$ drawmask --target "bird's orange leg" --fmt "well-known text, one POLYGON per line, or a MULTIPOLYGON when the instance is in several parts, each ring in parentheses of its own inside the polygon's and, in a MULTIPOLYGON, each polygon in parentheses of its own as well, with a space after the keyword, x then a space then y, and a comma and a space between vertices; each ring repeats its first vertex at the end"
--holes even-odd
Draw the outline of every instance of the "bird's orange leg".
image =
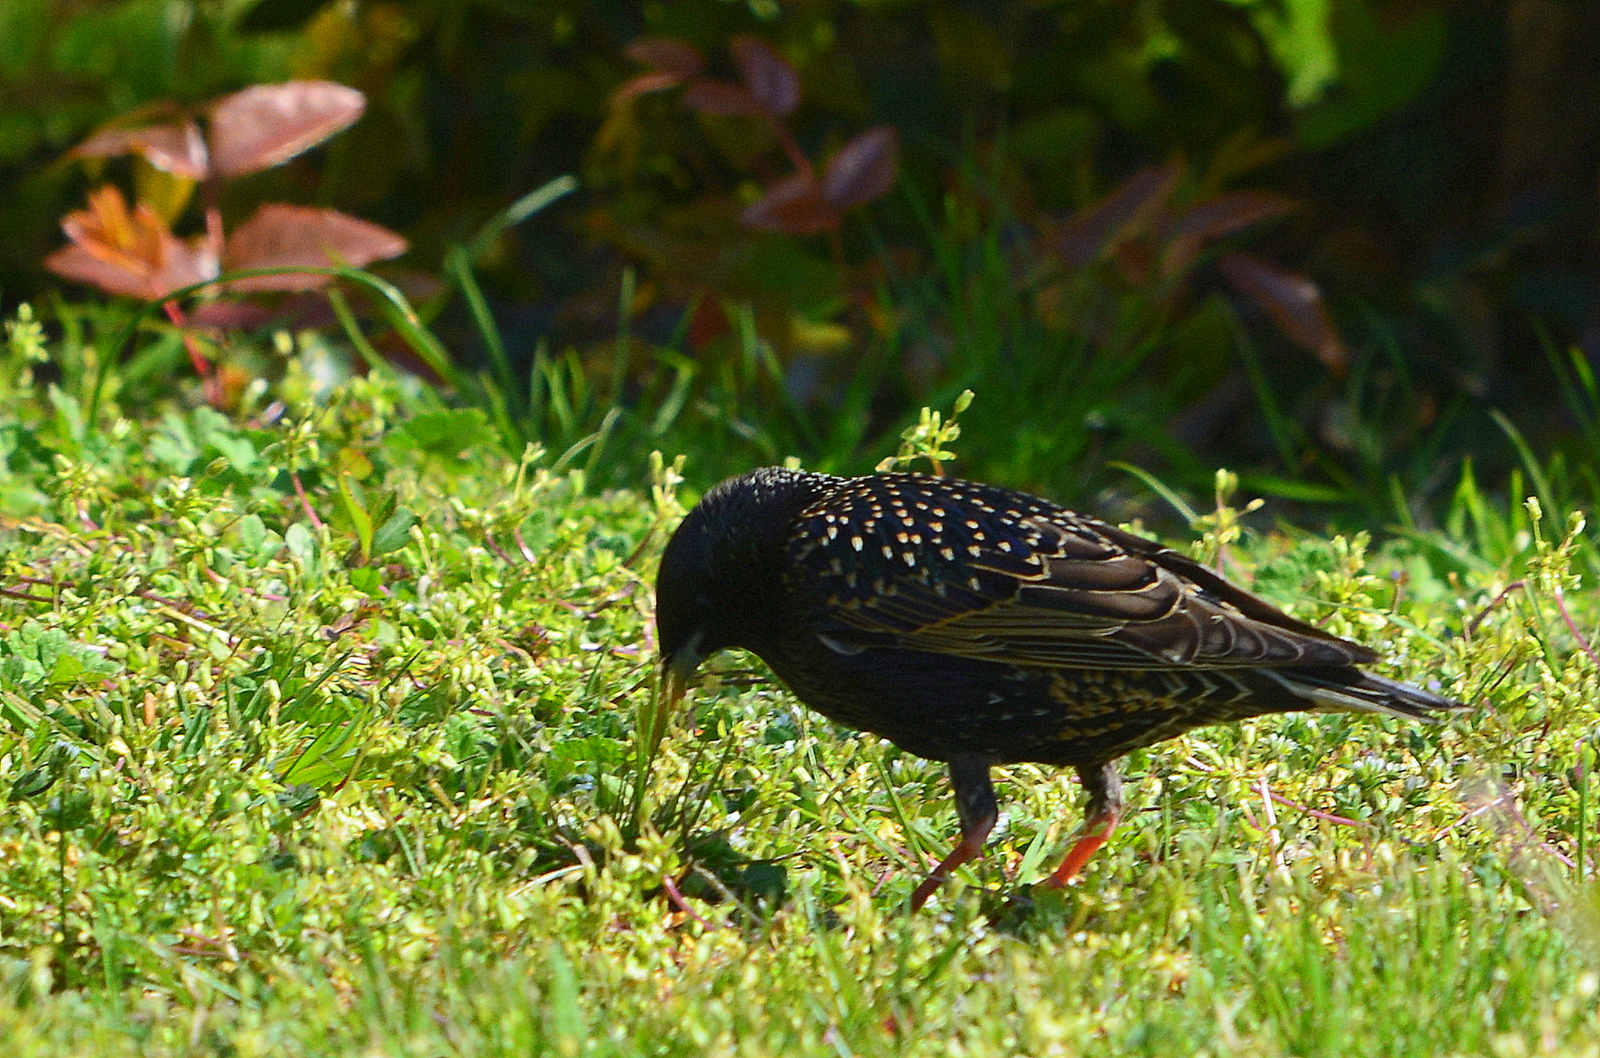
POLYGON ((1090 796, 1082 833, 1060 865, 1042 884, 1050 888, 1059 888, 1066 885, 1108 839, 1122 814, 1123 804, 1120 776, 1112 763, 1097 766, 1085 766, 1078 769, 1081 783, 1090 796))
POLYGON ((998 811, 987 759, 980 756, 956 758, 949 763, 949 771, 961 825, 961 838, 954 848, 915 890, 911 898, 912 911, 919 910, 955 869, 980 855, 986 839, 996 823, 998 811))

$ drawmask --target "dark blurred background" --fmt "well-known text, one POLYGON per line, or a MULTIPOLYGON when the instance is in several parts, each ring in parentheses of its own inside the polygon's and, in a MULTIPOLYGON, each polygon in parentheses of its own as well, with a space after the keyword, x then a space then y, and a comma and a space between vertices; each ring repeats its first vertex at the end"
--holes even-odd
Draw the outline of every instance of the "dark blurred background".
MULTIPOLYGON (((1466 467, 1500 482, 1526 462, 1517 445, 1560 460, 1557 487, 1575 502, 1600 494, 1593 364, 1600 351, 1600 5, 1589 0, 907 0, 898 3, 693 0, 642 4, 471 0, 11 0, 0 6, 0 300, 58 317, 99 294, 57 280, 40 263, 63 242, 59 221, 105 179, 139 193, 138 161, 72 162, 65 153, 105 120, 160 100, 192 104, 256 83, 315 77, 366 92, 368 112, 352 129, 285 166, 228 184, 221 208, 235 217, 270 199, 336 207, 403 233, 413 248, 389 270, 425 292, 453 247, 469 245, 504 208, 557 176, 576 175, 578 191, 476 246, 475 273, 519 381, 572 397, 568 415, 531 400, 529 434, 559 448, 619 407, 628 419, 612 448, 622 481, 649 447, 688 451, 693 479, 794 453, 823 468, 862 470, 892 451, 909 415, 972 387, 959 469, 1072 500, 1128 484, 1120 460, 1198 492, 1219 463, 1242 470, 1251 488, 1376 521, 1427 517, 1466 467), (818 166, 861 132, 886 125, 899 135, 893 190, 800 234, 750 213, 795 167, 794 147, 818 166), (799 106, 778 121, 691 105, 683 87, 617 92, 653 67, 633 45, 650 37, 680 40, 704 58, 703 78, 737 84, 742 70, 729 47, 747 35, 767 43, 798 76, 799 106)), ((466 364, 480 363, 489 339, 459 298, 446 298, 433 329, 466 364)))

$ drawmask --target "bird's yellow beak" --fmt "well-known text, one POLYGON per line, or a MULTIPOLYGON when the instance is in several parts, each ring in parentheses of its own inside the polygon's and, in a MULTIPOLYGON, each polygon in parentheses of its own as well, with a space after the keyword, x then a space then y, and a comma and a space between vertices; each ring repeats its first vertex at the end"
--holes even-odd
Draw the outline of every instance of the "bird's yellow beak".
POLYGON ((704 656, 700 649, 701 637, 696 635, 673 655, 663 658, 662 676, 656 706, 656 712, 650 727, 648 743, 653 753, 674 717, 687 688, 704 656))
POLYGON ((668 718, 675 714, 677 707, 686 692, 688 681, 693 677, 694 665, 685 664, 676 657, 664 660, 663 675, 660 687, 660 701, 663 714, 668 718))

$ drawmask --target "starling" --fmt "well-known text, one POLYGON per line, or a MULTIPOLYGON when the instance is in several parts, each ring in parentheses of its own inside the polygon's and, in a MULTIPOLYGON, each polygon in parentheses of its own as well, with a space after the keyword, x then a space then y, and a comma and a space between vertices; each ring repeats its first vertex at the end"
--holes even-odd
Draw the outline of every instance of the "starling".
POLYGON ((657 621, 667 703, 675 706, 700 661, 716 651, 738 647, 758 655, 804 704, 838 723, 884 737, 911 754, 947 764, 960 820, 960 841, 912 895, 918 909, 954 869, 979 855, 998 814, 990 767, 1022 761, 1075 768, 1088 795, 1085 826, 1047 886, 1063 886, 1107 838, 1123 810, 1117 758, 1199 726, 1291 711, 1353 710, 1421 719, 1463 704, 1359 669, 1379 659, 1374 651, 1301 622, 1170 548, 1036 497, 975 482, 903 472, 850 478, 771 467, 723 481, 686 516, 665 549, 657 581, 657 621))

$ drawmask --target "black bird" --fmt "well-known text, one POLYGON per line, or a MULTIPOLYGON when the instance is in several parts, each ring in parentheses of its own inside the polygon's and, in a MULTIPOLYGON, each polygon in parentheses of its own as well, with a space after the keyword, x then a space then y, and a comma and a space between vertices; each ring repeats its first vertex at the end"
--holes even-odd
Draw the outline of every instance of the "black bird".
POLYGON ((914 755, 947 763, 962 827, 960 842, 913 894, 919 908, 954 868, 978 856, 998 814, 989 770, 996 764, 1031 762, 1076 768, 1089 800, 1082 834, 1046 884, 1063 886, 1107 838, 1123 810, 1117 758, 1201 725, 1300 710, 1355 710, 1420 719, 1463 704, 1356 668, 1380 660, 1370 649, 1294 619, 1192 560, 1152 541, 1032 496, 984 484, 904 472, 849 478, 769 467, 717 484, 686 517, 664 550, 657 583, 657 621, 667 703, 674 706, 701 660, 719 650, 739 647, 759 655, 804 704, 839 723, 879 735, 914 755))

